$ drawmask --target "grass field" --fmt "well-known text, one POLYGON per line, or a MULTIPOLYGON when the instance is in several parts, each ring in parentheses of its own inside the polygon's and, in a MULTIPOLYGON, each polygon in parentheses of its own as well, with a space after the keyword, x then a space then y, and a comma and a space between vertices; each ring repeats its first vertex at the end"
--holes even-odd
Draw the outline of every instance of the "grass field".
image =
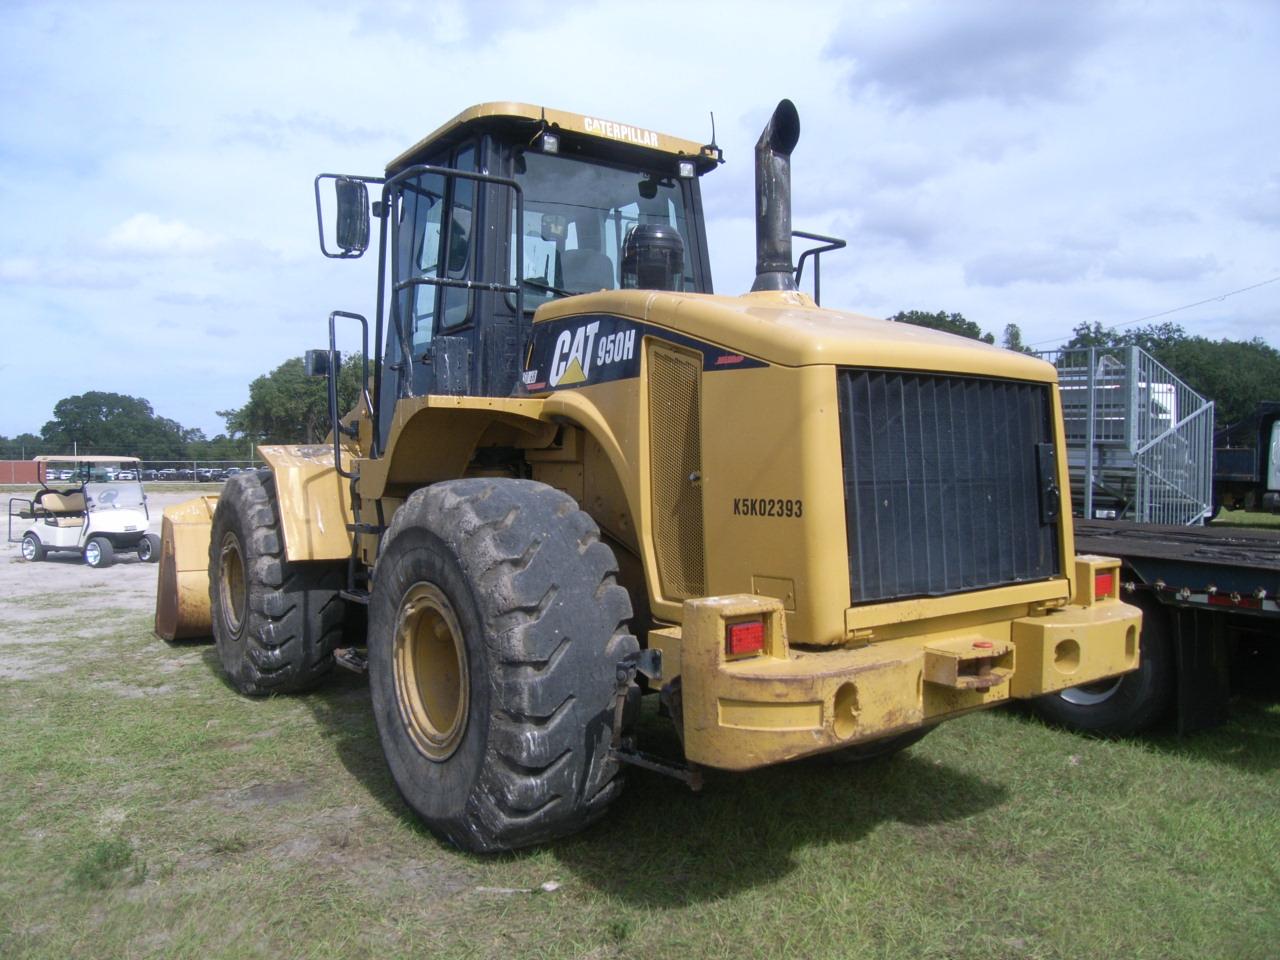
POLYGON ((1265 512, 1222 510, 1212 522, 1211 526, 1237 526, 1241 527, 1280 528, 1280 514, 1265 512))
POLYGON ((224 686, 210 646, 166 646, 150 636, 148 615, 121 607, 76 619, 74 594, 51 606, 37 596, 0 598, 0 824, 0 957, 429 957, 1234 958, 1275 957, 1280 944, 1280 706, 1269 696, 1237 702, 1231 723, 1193 738, 1104 743, 1047 728, 1018 712, 981 713, 948 724, 899 757, 846 768, 813 761, 747 775, 713 776, 701 796, 656 775, 637 773, 607 820, 573 840, 515 855, 483 859, 458 853, 426 833, 400 803, 380 756, 364 680, 344 674, 314 696, 248 701, 224 686))

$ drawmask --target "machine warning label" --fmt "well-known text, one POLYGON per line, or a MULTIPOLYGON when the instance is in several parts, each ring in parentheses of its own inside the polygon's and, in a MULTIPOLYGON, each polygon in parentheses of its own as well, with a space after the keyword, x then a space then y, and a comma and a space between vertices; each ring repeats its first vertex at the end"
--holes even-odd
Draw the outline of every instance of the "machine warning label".
POLYGON ((799 518, 803 516, 803 501, 799 499, 744 498, 733 498, 733 515, 739 516, 789 518, 799 518))

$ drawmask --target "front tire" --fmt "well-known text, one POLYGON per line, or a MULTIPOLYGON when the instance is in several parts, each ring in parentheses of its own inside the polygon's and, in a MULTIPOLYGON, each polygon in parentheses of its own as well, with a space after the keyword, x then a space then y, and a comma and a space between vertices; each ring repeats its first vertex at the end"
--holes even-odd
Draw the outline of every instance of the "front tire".
POLYGON ((1150 728, 1163 719, 1172 702, 1175 680, 1168 614, 1158 601, 1144 596, 1130 600, 1144 610, 1140 642, 1140 662, 1137 669, 1121 676, 1061 691, 1032 700, 1032 706, 1042 718, 1067 728, 1106 737, 1132 736, 1150 728))
POLYGON ((90 538, 84 548, 83 557, 87 565, 97 570, 111 566, 114 562, 114 549, 110 541, 103 537, 96 536, 90 538))
POLYGON ((240 474, 228 481, 217 504, 211 531, 209 580, 212 626, 220 661, 229 680, 238 692, 251 696, 300 692, 318 685, 333 668, 333 651, 342 635, 345 603, 338 594, 345 573, 341 564, 321 562, 291 562, 286 557, 273 476, 267 471, 240 474))
POLYGON ((379 734, 394 780, 405 801, 435 833, 474 853, 513 849, 575 832, 599 818, 622 788, 618 764, 609 755, 617 663, 639 646, 625 625, 632 612, 627 592, 615 583, 616 563, 593 521, 566 494, 532 481, 479 478, 440 483, 415 492, 395 514, 377 564, 368 641, 370 686, 379 734))

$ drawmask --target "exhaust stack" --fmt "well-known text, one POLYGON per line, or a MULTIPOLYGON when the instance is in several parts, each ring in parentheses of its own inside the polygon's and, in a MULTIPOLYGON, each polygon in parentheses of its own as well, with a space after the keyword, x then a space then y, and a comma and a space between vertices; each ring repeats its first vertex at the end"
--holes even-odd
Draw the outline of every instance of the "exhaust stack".
POLYGON ((798 113, 790 99, 782 99, 758 140, 755 150, 756 222, 757 272, 751 291, 778 290, 795 290, 792 256, 790 181, 790 155, 798 140, 800 129, 798 113))

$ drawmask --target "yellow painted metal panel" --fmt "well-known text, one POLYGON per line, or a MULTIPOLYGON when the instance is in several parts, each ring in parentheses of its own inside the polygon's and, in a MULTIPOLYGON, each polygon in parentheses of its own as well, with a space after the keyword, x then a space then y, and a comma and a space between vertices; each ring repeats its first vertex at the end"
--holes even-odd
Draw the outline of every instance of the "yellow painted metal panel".
POLYGON ((209 548, 212 519, 218 497, 202 496, 166 508, 163 515, 160 559, 154 625, 155 634, 166 640, 189 639, 211 635, 211 619, 209 593, 209 548))
MULTIPOLYGON (((287 558, 291 561, 316 560, 345 560, 351 555, 353 539, 346 525, 353 521, 349 480, 340 476, 334 467, 333 445, 263 445, 258 448, 259 453, 271 468, 275 481, 279 512, 284 535, 287 558)), ((350 470, 350 454, 343 450, 343 468, 350 470)))
POLYGON ((511 118, 528 121, 532 124, 545 121, 549 126, 610 142, 626 144, 677 156, 697 157, 703 153, 702 145, 696 142, 628 124, 597 117, 517 102, 488 102, 470 107, 453 117, 388 164, 388 171, 397 170, 428 148, 432 143, 477 120, 492 118, 511 118))

